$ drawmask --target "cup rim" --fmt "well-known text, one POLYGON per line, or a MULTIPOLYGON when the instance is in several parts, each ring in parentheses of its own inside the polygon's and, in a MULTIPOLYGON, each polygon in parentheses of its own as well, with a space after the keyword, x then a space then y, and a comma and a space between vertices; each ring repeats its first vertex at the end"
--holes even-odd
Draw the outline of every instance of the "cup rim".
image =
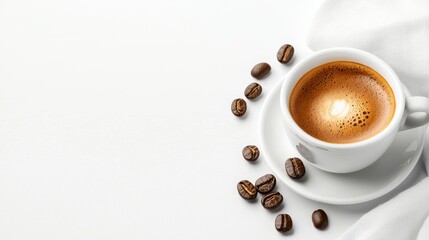
MULTIPOLYGON (((324 149, 333 149, 340 150, 358 148, 378 142, 386 138, 392 132, 399 128, 404 113, 405 103, 405 97, 402 84, 396 74, 390 66, 378 57, 368 52, 359 49, 344 47, 337 47, 322 50, 315 52, 298 63, 284 76, 280 95, 280 103, 283 120, 292 131, 295 134, 305 142, 317 147, 324 149), (361 141, 349 143, 333 143, 320 140, 310 135, 300 128, 291 116, 288 104, 291 92, 287 95, 288 89, 293 88, 302 76, 303 75, 297 76, 301 69, 307 66, 312 61, 317 58, 319 58, 331 55, 336 55, 348 57, 351 56, 357 56, 362 57, 368 62, 360 62, 354 61, 374 69, 374 64, 385 70, 387 74, 382 74, 382 75, 391 87, 395 98, 395 111, 393 116, 388 125, 381 131, 377 134, 367 139, 361 141), (296 79, 296 81, 291 81, 291 78, 296 79), (371 61, 371 65, 367 63, 371 61)), ((326 61, 326 62, 310 68, 312 69, 323 64, 334 61, 326 61)), ((342 61, 351 61, 349 60, 345 59, 342 61)))

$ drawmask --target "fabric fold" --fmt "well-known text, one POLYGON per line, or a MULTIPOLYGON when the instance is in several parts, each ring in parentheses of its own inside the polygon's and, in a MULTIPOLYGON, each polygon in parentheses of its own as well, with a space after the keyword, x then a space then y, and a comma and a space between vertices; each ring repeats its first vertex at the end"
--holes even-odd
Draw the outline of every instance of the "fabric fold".
POLYGON ((420 238, 421 239, 429 239, 429 223, 427 219, 429 212, 428 199, 429 201, 429 178, 425 178, 411 188, 406 190, 399 194, 393 199, 375 208, 363 216, 339 238, 342 240, 359 240, 404 239, 408 240, 420 238))

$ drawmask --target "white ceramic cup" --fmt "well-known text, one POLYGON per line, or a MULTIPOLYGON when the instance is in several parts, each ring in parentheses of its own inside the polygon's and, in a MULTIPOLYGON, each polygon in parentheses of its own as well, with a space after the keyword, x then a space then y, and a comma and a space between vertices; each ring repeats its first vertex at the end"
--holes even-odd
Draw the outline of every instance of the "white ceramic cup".
POLYGON ((295 65, 285 77, 281 90, 280 99, 280 103, 283 121, 285 128, 293 143, 303 158, 318 168, 327 171, 337 173, 347 173, 363 169, 373 163, 386 151, 393 141, 397 132, 424 125, 429 122, 429 98, 423 97, 406 97, 404 91, 403 85, 391 67, 377 57, 367 52, 361 50, 350 48, 332 48, 316 52, 295 65), (347 61, 356 62, 368 66, 383 76, 392 89, 395 97, 396 105, 395 111, 393 117, 388 125, 379 133, 367 139, 358 142, 341 144, 325 142, 314 137, 308 134, 299 127, 292 117, 289 108, 290 95, 294 87, 303 75, 318 66, 335 61, 347 61))

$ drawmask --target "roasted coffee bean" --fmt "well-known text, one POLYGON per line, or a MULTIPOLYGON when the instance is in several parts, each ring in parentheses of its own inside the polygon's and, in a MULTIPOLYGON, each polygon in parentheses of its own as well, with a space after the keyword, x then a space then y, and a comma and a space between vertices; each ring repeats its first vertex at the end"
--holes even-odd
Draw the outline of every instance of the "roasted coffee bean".
POLYGON ((278 214, 275 220, 275 227, 277 230, 278 231, 282 232, 286 232, 290 230, 292 228, 293 224, 291 217, 287 214, 278 214))
POLYGON ((320 209, 318 209, 312 213, 312 220, 314 227, 321 230, 325 229, 328 225, 328 217, 324 210, 320 209))
POLYGON ((233 100, 232 104, 231 105, 231 110, 234 115, 240 117, 244 115, 247 109, 247 106, 246 101, 240 98, 233 100))
POLYGON ((280 206, 283 201, 283 195, 278 192, 271 192, 266 195, 261 199, 261 203, 264 208, 269 209, 275 209, 280 206))
POLYGON ((279 49, 277 54, 277 58, 280 63, 288 63, 291 59, 292 58, 294 53, 294 49, 292 45, 286 44, 282 46, 281 47, 280 49, 279 49))
POLYGON ((270 174, 267 174, 263 176, 256 180, 255 185, 255 186, 260 193, 266 193, 271 192, 274 188, 276 184, 276 179, 274 175, 270 174))
POLYGON ((261 94, 262 90, 262 86, 257 83, 250 83, 246 88, 244 92, 244 95, 249 99, 253 99, 257 97, 261 94))
POLYGON ((299 158, 295 157, 294 158, 290 158, 286 160, 285 164, 285 168, 288 175, 292 178, 297 179, 303 177, 305 173, 305 167, 303 163, 299 158))
POLYGON ((248 200, 256 198, 257 194, 257 190, 256 188, 250 181, 246 180, 241 180, 237 185, 237 190, 241 197, 248 200))
POLYGON ((271 68, 269 64, 264 62, 263 62, 254 66, 251 71, 251 75, 255 78, 259 80, 263 78, 270 72, 271 68))
POLYGON ((256 146, 252 145, 248 145, 242 149, 242 154, 245 159, 249 161, 256 161, 258 158, 260 153, 258 148, 256 146))

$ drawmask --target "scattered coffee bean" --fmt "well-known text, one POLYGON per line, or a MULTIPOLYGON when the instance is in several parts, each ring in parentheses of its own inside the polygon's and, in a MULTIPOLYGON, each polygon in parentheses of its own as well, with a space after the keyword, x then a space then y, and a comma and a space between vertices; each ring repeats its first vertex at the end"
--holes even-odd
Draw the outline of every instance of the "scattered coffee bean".
POLYGON ((280 63, 288 63, 291 59, 292 58, 294 53, 294 49, 292 45, 286 44, 282 46, 281 47, 277 54, 277 58, 280 63))
POLYGON ((271 192, 274 188, 276 184, 276 179, 274 175, 270 174, 267 174, 263 176, 256 180, 255 185, 255 186, 260 193, 267 193, 271 192))
POLYGON ((263 78, 270 72, 271 68, 269 64, 264 62, 263 62, 254 66, 251 71, 251 75, 255 78, 259 80, 263 78))
POLYGON ((266 195, 261 199, 261 203, 264 208, 269 209, 275 209, 280 206, 283 201, 283 195, 278 192, 271 192, 266 195))
POLYGON ((246 101, 240 98, 233 100, 232 104, 231 105, 231 110, 234 115, 240 117, 244 115, 247 109, 247 106, 246 101))
POLYGON ((259 158, 259 154, 260 154, 259 150, 256 146, 252 145, 248 145, 242 149, 242 154, 245 159, 249 161, 255 161, 259 158))
POLYGON ((261 94, 262 90, 262 86, 257 83, 252 83, 248 85, 245 90, 244 93, 247 99, 253 99, 257 97, 261 94))
POLYGON ((285 168, 287 173, 291 178, 298 179, 304 176, 305 172, 305 167, 303 163, 299 158, 295 157, 294 158, 290 158, 286 160, 285 164, 285 168))
POLYGON ((237 190, 241 197, 248 200, 256 198, 257 194, 257 190, 256 188, 250 181, 246 180, 241 180, 237 185, 237 190))
POLYGON ((282 232, 286 232, 290 230, 292 228, 293 224, 291 217, 287 214, 278 214, 275 220, 275 227, 277 230, 278 231, 282 232))
POLYGON ((328 217, 324 210, 320 209, 319 209, 315 211, 314 211, 312 215, 312 221, 315 228, 322 230, 326 228, 328 224, 328 217))

